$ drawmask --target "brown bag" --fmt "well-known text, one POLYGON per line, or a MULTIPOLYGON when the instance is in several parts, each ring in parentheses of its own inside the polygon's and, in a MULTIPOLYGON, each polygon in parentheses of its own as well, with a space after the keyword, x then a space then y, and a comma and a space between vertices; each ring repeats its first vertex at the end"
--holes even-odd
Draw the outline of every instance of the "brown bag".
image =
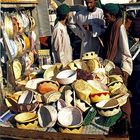
POLYGON ((122 69, 117 66, 116 65, 114 70, 113 68, 112 74, 121 75, 123 79, 124 84, 127 86, 127 83, 129 75, 127 72, 120 70, 122 69))
POLYGON ((122 75, 123 77, 123 73, 121 69, 117 66, 116 65, 112 72, 113 75, 122 75))

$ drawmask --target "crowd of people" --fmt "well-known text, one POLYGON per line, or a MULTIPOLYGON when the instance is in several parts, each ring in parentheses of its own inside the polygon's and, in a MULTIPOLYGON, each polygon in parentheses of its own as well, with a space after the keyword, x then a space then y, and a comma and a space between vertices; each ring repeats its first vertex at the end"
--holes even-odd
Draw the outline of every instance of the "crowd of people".
POLYGON ((73 60, 72 55, 73 57, 73 52, 70 39, 68 32, 67 27, 71 29, 75 35, 81 39, 81 49, 79 53, 81 58, 83 54, 87 52, 94 51, 99 56, 104 59, 108 59, 112 61, 116 66, 112 73, 122 75, 124 82, 128 87, 132 93, 131 108, 129 100, 124 108, 124 112, 127 114, 127 118, 129 123, 129 125, 132 129, 132 139, 137 140, 140 136, 138 130, 140 130, 140 110, 138 113, 138 108, 140 108, 140 88, 139 90, 140 82, 140 78, 138 73, 140 73, 140 53, 134 61, 131 54, 130 49, 134 42, 136 37, 140 40, 140 14, 139 10, 135 15, 127 15, 126 21, 125 25, 123 21, 121 8, 119 5, 111 3, 104 5, 100 8, 96 7, 96 3, 95 0, 85 0, 87 8, 80 11, 75 14, 76 15, 69 16, 70 10, 69 6, 65 4, 59 6, 56 11, 57 19, 54 28, 51 40, 52 48, 52 52, 55 63, 60 61, 64 65, 68 64, 69 62, 73 60), (132 35, 133 40, 134 41, 130 40, 130 35, 132 35), (132 112, 131 110, 132 107, 132 112))

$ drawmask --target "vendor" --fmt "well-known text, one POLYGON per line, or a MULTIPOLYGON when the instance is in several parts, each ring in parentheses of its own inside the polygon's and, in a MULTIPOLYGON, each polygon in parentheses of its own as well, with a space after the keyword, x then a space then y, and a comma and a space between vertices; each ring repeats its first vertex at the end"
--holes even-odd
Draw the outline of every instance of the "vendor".
POLYGON ((120 9, 118 5, 112 4, 107 4, 103 6, 104 13, 104 17, 108 26, 105 33, 104 38, 104 49, 103 54, 104 59, 108 59, 114 62, 116 66, 116 67, 113 72, 113 74, 118 74, 123 76, 123 79, 126 84, 128 77, 129 76, 130 76, 132 72, 132 57, 129 50, 128 38, 125 27, 123 24, 123 21, 120 14, 120 9))
MULTIPOLYGON (((119 5, 109 3, 103 6, 104 16, 105 20, 107 24, 107 28, 104 37, 104 49, 103 53, 104 55, 104 59, 107 59, 115 63, 115 68, 112 72, 112 74, 115 74, 122 75, 123 79, 125 84, 127 84, 128 77, 131 75, 133 67, 132 66, 132 57, 130 53, 127 34, 124 24, 123 26, 123 21, 121 17, 121 14, 119 5)), ((126 118, 126 121, 127 119, 130 126, 131 124, 130 118, 131 110, 131 109, 129 100, 129 98, 127 102, 122 108, 126 118)))
POLYGON ((58 21, 54 28, 51 41, 52 45, 52 51, 53 55, 54 63, 58 62, 63 64, 64 65, 65 65, 70 62, 72 61, 72 49, 69 36, 67 30, 67 26, 66 26, 68 19, 68 17, 70 10, 69 6, 65 4, 60 5, 56 10, 57 14, 57 19, 58 21))

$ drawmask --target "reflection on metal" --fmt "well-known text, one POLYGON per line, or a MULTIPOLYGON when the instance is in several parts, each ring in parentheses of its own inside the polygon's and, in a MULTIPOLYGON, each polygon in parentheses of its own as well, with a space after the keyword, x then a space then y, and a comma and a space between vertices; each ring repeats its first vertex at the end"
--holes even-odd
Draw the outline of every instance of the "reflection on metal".
POLYGON ((128 3, 133 0, 100 0, 102 4, 103 4, 111 3, 122 4, 128 3))
POLYGON ((127 11, 136 10, 140 10, 140 4, 137 6, 128 6, 126 10, 127 11))
POLYGON ((134 60, 140 52, 140 41, 136 42, 130 49, 131 54, 132 56, 133 61, 134 60))
POLYGON ((135 2, 137 3, 133 3, 121 4, 124 6, 124 10, 127 11, 136 10, 140 10, 140 2, 135 2))

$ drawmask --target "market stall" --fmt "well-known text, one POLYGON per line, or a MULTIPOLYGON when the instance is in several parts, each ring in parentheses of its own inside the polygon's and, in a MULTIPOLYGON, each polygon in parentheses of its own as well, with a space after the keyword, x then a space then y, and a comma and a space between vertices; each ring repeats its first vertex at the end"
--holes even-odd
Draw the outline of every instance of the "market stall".
POLYGON ((77 59, 64 66, 60 63, 52 64, 49 56, 49 52, 45 50, 37 50, 36 36, 35 27, 36 23, 35 18, 32 13, 37 4, 37 1, 29 2, 17 3, 2 2, 2 20, 1 24, 2 36, 2 41, 1 45, 3 46, 6 58, 6 68, 2 65, 1 87, 0 124, 0 138, 5 139, 40 139, 69 140, 92 139, 128 140, 128 124, 124 117, 124 113, 122 108, 126 103, 129 96, 129 92, 123 81, 122 77, 119 75, 111 75, 112 69, 116 67, 110 60, 103 60, 93 52, 89 52, 83 55, 82 59, 77 59), (35 61, 36 56, 38 57, 38 65, 35 61), (3 73, 7 73, 7 76, 3 73))
POLYGON ((98 140, 128 140, 128 137, 127 136, 117 135, 112 136, 96 135, 83 134, 81 135, 75 134, 61 133, 45 132, 29 130, 20 129, 12 128, 1 127, 0 130, 1 130, 0 135, 0 137, 6 140, 11 139, 17 139, 21 140, 19 139, 30 140, 28 139, 33 140, 37 139, 44 140, 82 140, 80 139, 89 140, 95 140, 93 139, 98 140), (7 132, 6 134, 4 133, 7 132))
MULTIPOLYGON (((105 139, 114 133, 112 127, 120 120, 123 115, 121 108, 127 101, 129 95, 126 87, 123 83, 121 76, 117 75, 110 75, 111 70, 116 66, 112 62, 107 60, 103 61, 93 52, 89 52, 84 55, 81 60, 79 59, 73 61, 64 67, 62 64, 46 65, 42 65, 41 69, 43 74, 41 77, 37 78, 39 73, 34 74, 32 73, 29 75, 30 79, 26 80, 26 84, 24 84, 15 91, 10 91, 5 89, 5 93, 6 92, 4 101, 8 110, 1 115, 1 125, 7 127, 11 127, 13 132, 15 129, 15 134, 22 138, 22 131, 17 129, 26 129, 27 133, 26 137, 28 137, 28 130, 35 130, 34 133, 31 137, 37 136, 41 138, 47 138, 49 134, 55 140, 55 135, 59 135, 60 139, 70 136, 68 135, 60 135, 56 133, 60 132, 62 133, 81 134, 78 137, 84 136, 88 138, 88 135, 94 138, 94 135, 98 135, 100 140, 101 138, 105 139), (46 130, 48 134, 47 137, 45 136, 46 130), (39 133, 43 133, 42 137, 39 133), (100 136, 101 135, 107 135, 105 136, 100 136), (42 131, 44 132, 37 132, 42 131)), ((122 124, 118 122, 119 125, 115 125, 118 127, 118 135, 124 135, 124 138, 126 138, 127 132, 127 126, 126 122, 122 124)), ((8 137, 8 135, 3 133, 5 128, 1 128, 2 131, 0 132, 3 137, 8 137)), ((112 136, 112 139, 117 139, 117 137, 112 136)), ((19 84, 23 83, 21 80, 19 84)), ((72 136, 76 139, 75 135, 72 136)))

